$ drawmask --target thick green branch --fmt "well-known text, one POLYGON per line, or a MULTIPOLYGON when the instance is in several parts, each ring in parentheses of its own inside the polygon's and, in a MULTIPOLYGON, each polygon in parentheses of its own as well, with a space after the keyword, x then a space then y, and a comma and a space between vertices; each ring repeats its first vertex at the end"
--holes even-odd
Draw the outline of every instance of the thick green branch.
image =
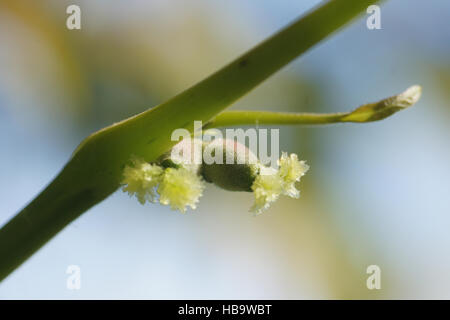
POLYGON ((347 122, 362 123, 381 120, 399 111, 407 108, 415 104, 419 99, 421 95, 421 86, 412 86, 404 92, 398 95, 377 102, 364 105, 350 112, 342 113, 328 113, 324 114, 312 113, 293 113, 281 112, 259 111, 227 111, 220 114, 204 126, 204 128, 223 127, 242 125, 313 125, 339 123, 347 122))

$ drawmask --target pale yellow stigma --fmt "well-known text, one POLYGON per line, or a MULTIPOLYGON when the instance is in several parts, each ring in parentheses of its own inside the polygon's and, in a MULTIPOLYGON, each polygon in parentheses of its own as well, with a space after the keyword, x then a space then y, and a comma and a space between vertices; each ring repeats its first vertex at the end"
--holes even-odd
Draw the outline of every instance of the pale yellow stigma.
POLYGON ((282 179, 284 183, 283 188, 283 194, 295 198, 299 198, 299 190, 296 189, 295 184, 309 169, 309 166, 303 161, 299 161, 297 154, 291 154, 289 155, 285 152, 283 152, 281 157, 278 161, 279 169, 279 174, 282 179))
POLYGON ((272 202, 276 201, 283 190, 283 181, 276 170, 272 168, 268 168, 262 166, 260 174, 256 178, 251 188, 254 192, 255 200, 253 205, 249 211, 259 214, 264 210, 268 208, 272 202))
POLYGON ((147 201, 152 202, 156 202, 155 195, 156 197, 155 188, 161 180, 163 171, 163 168, 157 165, 148 163, 142 159, 136 158, 132 160, 133 166, 126 166, 123 172, 123 178, 122 182, 123 186, 122 190, 131 196, 135 195, 140 203, 143 204, 147 201))
POLYGON ((258 214, 269 207, 271 203, 277 200, 281 194, 294 198, 298 198, 300 193, 295 187, 295 183, 308 171, 309 167, 304 161, 299 161, 296 154, 291 154, 289 157, 287 153, 283 152, 281 157, 277 162, 279 166, 278 170, 263 166, 260 167, 260 172, 253 183, 252 188, 255 197, 255 201, 250 211, 254 212, 258 214))
POLYGON ((177 169, 173 168, 167 168, 164 172, 163 177, 157 190, 160 195, 159 203, 166 205, 170 205, 172 209, 179 210, 184 213, 186 211, 186 207, 189 206, 193 209, 196 209, 196 204, 201 196, 204 189, 204 183, 196 173, 182 167, 177 169))

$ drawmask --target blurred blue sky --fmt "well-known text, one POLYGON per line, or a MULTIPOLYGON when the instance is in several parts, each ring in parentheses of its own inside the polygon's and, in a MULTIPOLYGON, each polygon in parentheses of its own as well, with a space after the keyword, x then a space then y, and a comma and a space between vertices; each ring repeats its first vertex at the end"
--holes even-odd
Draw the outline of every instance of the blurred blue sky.
MULTIPOLYGON (((328 104, 319 111, 343 111, 402 91, 413 84, 422 84, 424 92, 422 100, 415 106, 382 122, 360 125, 341 125, 307 129, 319 152, 308 175, 314 175, 321 199, 328 205, 322 208, 323 217, 337 229, 348 255, 355 259, 357 268, 379 263, 386 280, 383 284, 386 298, 450 298, 450 232, 450 149, 448 145, 450 139, 448 95, 440 87, 436 73, 443 69, 450 70, 450 1, 390 0, 382 6, 382 30, 368 31, 363 18, 321 44, 281 71, 281 75, 298 75, 320 84, 322 100, 328 104)), ((198 209, 185 215, 177 214, 162 206, 143 206, 120 191, 86 213, 69 226, 0 285, 0 298, 64 298, 324 298, 333 297, 325 280, 306 264, 293 285, 283 264, 288 264, 293 254, 271 238, 280 234, 271 232, 282 227, 278 216, 288 214, 285 209, 255 217, 247 213, 251 200, 251 194, 232 194, 212 187, 207 190, 198 209), (82 274, 82 290, 66 289, 66 267, 71 264, 80 265, 82 274)), ((36 100, 34 84, 40 80, 26 81, 14 72, 19 66, 10 63, 21 50, 14 39, 14 31, 5 29, 8 22, 0 20, 0 75, 0 162, 2 182, 0 186, 0 225, 8 220, 40 191, 60 170, 80 140, 91 131, 78 131, 65 113, 38 112, 46 104, 62 105, 64 96, 36 100), (17 97, 17 87, 23 88, 23 95, 17 97)), ((210 16, 208 22, 218 37, 227 32, 224 26, 236 24, 243 34, 228 34, 229 39, 239 38, 232 54, 216 65, 216 69, 321 1, 249 0, 208 1, 190 1, 189 12, 198 12, 210 16)), ((182 1, 124 1, 105 9, 105 1, 78 2, 87 16, 92 8, 99 25, 115 18, 124 25, 144 19, 146 14, 184 16, 182 1)), ((283 148, 291 146, 295 138, 282 128, 283 148)), ((239 103, 244 106, 261 92, 257 89, 239 103)), ((288 201, 278 208, 296 208, 288 201)), ((272 105, 283 106, 283 101, 271 101, 272 105)))

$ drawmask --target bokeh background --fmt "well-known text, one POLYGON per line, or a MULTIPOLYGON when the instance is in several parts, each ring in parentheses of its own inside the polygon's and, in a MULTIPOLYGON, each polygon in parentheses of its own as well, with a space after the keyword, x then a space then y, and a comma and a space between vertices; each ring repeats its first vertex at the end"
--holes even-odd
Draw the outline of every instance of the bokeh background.
MULTIPOLYGON (((279 72, 238 102, 232 108, 322 112, 344 111, 400 92, 416 83, 424 87, 423 98, 417 105, 381 122, 366 124, 346 124, 321 127, 284 127, 280 130, 282 150, 297 153, 312 167, 301 183, 302 197, 298 200, 282 198, 264 214, 256 217, 248 213, 253 194, 228 192, 209 186, 197 209, 183 215, 159 205, 141 205, 120 191, 82 215, 23 265, 0 285, 0 299, 71 299, 113 298, 122 299, 207 299, 400 298, 450 298, 450 108, 450 1, 389 0, 382 7, 382 30, 367 30, 365 18, 360 19, 279 72), (366 267, 373 264, 381 267, 381 290, 367 290, 366 285, 366 267), (66 269, 70 264, 81 267, 81 290, 68 290, 66 269)), ((0 224, 4 224, 42 189, 61 169, 78 143, 91 132, 160 103, 207 76, 321 1, 255 0, 45 1, 8 1, 0 0, 0 224), (66 30, 66 6, 76 4, 81 7, 82 30, 66 30)))

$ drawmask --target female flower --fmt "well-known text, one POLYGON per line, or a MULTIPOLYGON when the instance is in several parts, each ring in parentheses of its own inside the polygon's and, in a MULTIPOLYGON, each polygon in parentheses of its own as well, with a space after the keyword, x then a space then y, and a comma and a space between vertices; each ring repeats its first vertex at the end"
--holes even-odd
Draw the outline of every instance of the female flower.
POLYGON ((295 185, 309 168, 304 161, 299 161, 297 155, 283 152, 281 158, 277 161, 278 168, 267 167, 259 162, 255 154, 246 147, 238 142, 224 139, 218 139, 212 142, 201 145, 201 151, 214 157, 219 153, 221 158, 219 163, 211 163, 204 161, 199 164, 192 163, 193 155, 190 151, 190 144, 199 146, 199 141, 183 141, 174 147, 171 152, 161 157, 157 163, 150 164, 141 159, 133 159, 133 166, 127 166, 124 171, 123 190, 131 195, 135 195, 142 204, 147 200, 151 202, 158 202, 185 213, 187 207, 194 209, 203 192, 205 185, 204 181, 213 183, 224 190, 253 192, 255 199, 250 211, 258 214, 267 208, 282 195, 298 199, 299 193, 295 185))

